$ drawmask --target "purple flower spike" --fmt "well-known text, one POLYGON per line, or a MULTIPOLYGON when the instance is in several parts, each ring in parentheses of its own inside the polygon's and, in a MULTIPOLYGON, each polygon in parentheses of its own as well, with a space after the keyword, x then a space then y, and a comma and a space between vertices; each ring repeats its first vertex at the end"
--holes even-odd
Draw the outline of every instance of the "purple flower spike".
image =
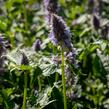
POLYGON ((35 43, 34 41, 33 47, 32 47, 34 51, 39 51, 41 48, 41 43, 40 39, 36 39, 35 43))
POLYGON ((55 45, 59 44, 63 47, 61 48, 68 48, 70 51, 72 47, 71 46, 71 36, 70 31, 67 26, 63 19, 57 15, 56 14, 52 14, 52 20, 51 27, 52 25, 51 30, 51 31, 49 35, 50 39, 53 43, 55 45))
POLYGON ((29 62, 27 56, 26 57, 25 53, 22 53, 21 65, 29 65, 29 62))
POLYGON ((57 0, 44 0, 44 5, 45 11, 48 11, 50 13, 57 13, 58 11, 58 7, 57 0))
POLYGON ((100 27, 100 22, 96 15, 94 15, 93 18, 93 25, 96 30, 98 30, 100 27))
POLYGON ((45 18, 48 23, 52 22, 51 21, 51 13, 53 13, 57 14, 59 10, 58 3, 57 5, 57 0, 44 0, 44 4, 45 14, 45 18))
POLYGON ((44 0, 44 5, 45 9, 49 11, 51 13, 57 13, 58 7, 57 0, 44 0))
POLYGON ((50 31, 49 37, 51 41, 54 45, 57 45, 58 43, 58 41, 55 36, 53 31, 51 29, 51 33, 50 31))
POLYGON ((68 100, 72 100, 71 101, 78 98, 78 90, 77 87, 78 89, 77 85, 78 87, 77 81, 78 83, 78 79, 77 75, 76 75, 71 71, 69 67, 66 67, 65 71, 66 79, 66 96, 70 99, 68 100))

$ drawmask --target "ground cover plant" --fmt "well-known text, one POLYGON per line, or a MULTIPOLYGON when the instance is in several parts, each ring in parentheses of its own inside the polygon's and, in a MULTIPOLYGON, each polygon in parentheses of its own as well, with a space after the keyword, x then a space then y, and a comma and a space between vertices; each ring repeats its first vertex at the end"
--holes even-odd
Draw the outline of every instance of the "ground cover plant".
POLYGON ((109 109, 109 45, 109 1, 107 0, 0 0, 0 109, 109 109))

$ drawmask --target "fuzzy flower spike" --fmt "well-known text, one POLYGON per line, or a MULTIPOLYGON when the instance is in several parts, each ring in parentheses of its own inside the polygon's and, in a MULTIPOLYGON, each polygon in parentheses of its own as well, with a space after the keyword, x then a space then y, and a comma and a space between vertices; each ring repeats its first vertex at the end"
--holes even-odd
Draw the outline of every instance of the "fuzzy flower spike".
POLYGON ((51 23, 51 14, 55 13, 56 15, 58 13, 59 9, 57 2, 57 0, 44 0, 43 3, 44 3, 45 17, 46 21, 49 23, 51 23))
POLYGON ((51 13, 57 13, 58 9, 58 7, 57 0, 44 0, 44 6, 46 10, 47 10, 51 13))
POLYGON ((34 42, 32 47, 34 51, 38 51, 41 50, 41 40, 40 39, 36 39, 36 41, 34 42))
POLYGON ((66 48, 70 50, 72 49, 71 42, 71 36, 70 31, 63 19, 59 16, 55 14, 52 14, 52 19, 51 30, 49 35, 50 39, 54 45, 60 45, 63 49, 67 49, 66 48))

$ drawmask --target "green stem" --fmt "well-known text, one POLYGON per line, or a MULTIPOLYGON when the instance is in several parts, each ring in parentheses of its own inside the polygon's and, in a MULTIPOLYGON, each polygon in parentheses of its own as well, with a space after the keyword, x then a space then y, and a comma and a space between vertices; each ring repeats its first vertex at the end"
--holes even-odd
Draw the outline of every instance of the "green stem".
POLYGON ((22 4, 23 10, 25 21, 25 27, 26 33, 28 31, 28 27, 27 14, 26 7, 23 1, 22 4))
POLYGON ((24 72, 24 93, 23 100, 23 104, 22 109, 26 109, 25 106, 26 108, 26 103, 27 91, 27 72, 24 72))
POLYGON ((55 78, 55 82, 57 82, 59 77, 58 73, 56 71, 55 78))
POLYGON ((32 91, 33 87, 33 75, 30 75, 30 88, 32 91))
POLYGON ((32 96, 33 90, 33 75, 30 75, 30 87, 31 91, 30 95, 32 96))
POLYGON ((62 82, 63 90, 64 102, 64 109, 67 109, 67 104, 66 91, 66 86, 65 73, 64 60, 64 50, 62 48, 62 67, 61 65, 62 73, 62 82))
POLYGON ((9 109, 9 107, 6 101, 4 101, 6 109, 9 109))
POLYGON ((40 76, 38 76, 38 81, 39 91, 41 91, 41 83, 40 76))

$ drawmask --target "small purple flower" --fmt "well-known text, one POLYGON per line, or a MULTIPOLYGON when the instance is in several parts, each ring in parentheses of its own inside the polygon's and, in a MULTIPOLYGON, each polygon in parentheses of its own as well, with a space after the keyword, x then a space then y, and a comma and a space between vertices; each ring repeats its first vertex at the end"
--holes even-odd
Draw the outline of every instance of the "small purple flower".
POLYGON ((32 47, 34 51, 39 51, 41 48, 41 43, 40 39, 36 39, 36 40, 33 45, 32 47))
POLYGON ((71 101, 77 98, 78 98, 78 90, 77 86, 78 84, 77 83, 78 79, 76 75, 71 71, 69 67, 66 67, 65 71, 66 81, 66 95, 69 99, 71 101))
POLYGON ((66 86, 68 87, 72 87, 70 86, 76 85, 78 77, 77 79, 77 77, 71 70, 69 67, 66 67, 65 71, 66 81, 66 86))
POLYGON ((22 53, 21 65, 29 65, 29 61, 26 55, 24 54, 26 53, 22 53))
POLYGON ((78 98, 78 94, 74 92, 73 91, 72 89, 71 91, 67 91, 66 94, 70 101, 72 101, 78 98))
POLYGON ((54 45, 57 45, 58 43, 58 41, 56 37, 55 36, 54 31, 53 33, 52 29, 49 35, 49 37, 51 41, 54 45))
POLYGON ((72 49, 71 42, 71 36, 70 31, 63 19, 59 16, 55 14, 52 14, 52 18, 51 29, 49 36, 50 39, 54 45, 58 45, 57 44, 61 45, 62 48, 68 48, 70 51, 72 49))
POLYGON ((52 59, 54 65, 59 66, 60 63, 61 65, 61 60, 60 56, 56 55, 57 56, 53 56, 52 59))
POLYGON ((76 52, 77 51, 73 50, 69 52, 65 52, 65 58, 66 62, 70 64, 71 66, 71 64, 74 65, 75 68, 78 68, 78 65, 76 59, 76 52))

